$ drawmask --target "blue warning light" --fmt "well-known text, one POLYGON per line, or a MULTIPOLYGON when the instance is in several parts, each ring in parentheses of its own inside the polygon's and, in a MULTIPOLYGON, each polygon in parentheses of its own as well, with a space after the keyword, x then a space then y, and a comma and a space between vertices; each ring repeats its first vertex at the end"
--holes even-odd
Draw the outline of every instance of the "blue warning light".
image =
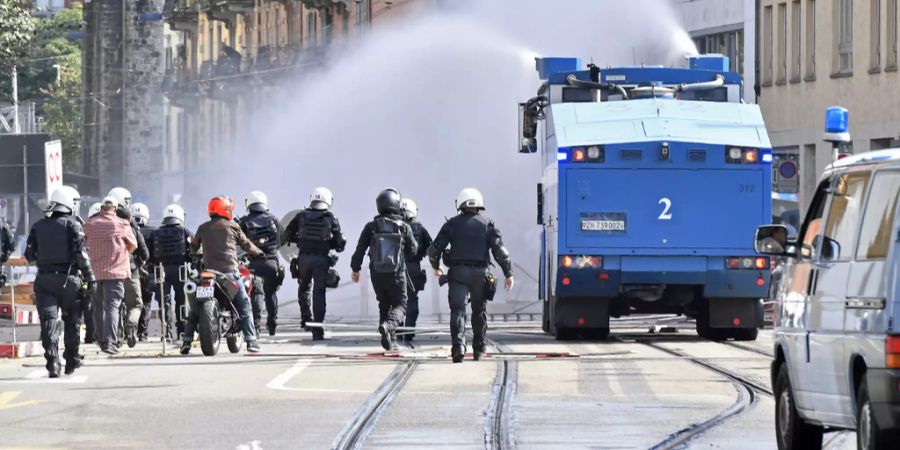
POLYGON ((835 106, 827 108, 825 121, 826 133, 846 133, 849 129, 849 113, 847 109, 842 107, 835 106))

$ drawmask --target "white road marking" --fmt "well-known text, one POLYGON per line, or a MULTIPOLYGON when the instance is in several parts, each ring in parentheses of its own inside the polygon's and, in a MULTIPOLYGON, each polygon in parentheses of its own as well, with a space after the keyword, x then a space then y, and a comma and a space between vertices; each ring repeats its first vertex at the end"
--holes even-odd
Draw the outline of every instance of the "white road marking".
POLYGON ((261 441, 257 440, 255 440, 246 444, 242 444, 237 446, 236 449, 239 450, 263 450, 263 447, 261 445, 261 441))
POLYGON ((311 363, 311 360, 300 359, 293 366, 277 376, 266 385, 267 388, 277 390, 294 390, 296 389, 286 387, 285 384, 297 375, 304 371, 311 363))
POLYGON ((0 383, 27 384, 60 383, 80 384, 86 382, 88 378, 87 376, 66 376, 64 375, 56 379, 52 379, 48 378, 47 370, 36 370, 29 373, 22 379, 0 380, 0 383))
POLYGON ((313 360, 301 359, 293 366, 277 376, 266 385, 267 388, 275 390, 281 390, 299 392, 332 393, 371 393, 371 391, 357 390, 318 389, 314 388, 297 388, 284 386, 285 384, 302 372, 312 364, 313 360))

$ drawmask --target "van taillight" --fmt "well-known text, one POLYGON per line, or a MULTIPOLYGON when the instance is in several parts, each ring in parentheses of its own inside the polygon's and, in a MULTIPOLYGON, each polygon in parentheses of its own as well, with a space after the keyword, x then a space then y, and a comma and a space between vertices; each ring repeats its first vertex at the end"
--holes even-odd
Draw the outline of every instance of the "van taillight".
POLYGON ((900 369, 900 336, 888 336, 886 339, 885 348, 886 368, 893 369, 900 369))

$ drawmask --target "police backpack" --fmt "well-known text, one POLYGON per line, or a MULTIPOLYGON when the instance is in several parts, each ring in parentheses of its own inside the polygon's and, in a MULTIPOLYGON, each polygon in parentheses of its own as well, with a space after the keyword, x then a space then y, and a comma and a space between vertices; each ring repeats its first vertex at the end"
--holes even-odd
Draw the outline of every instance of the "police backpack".
POLYGON ((377 218, 374 222, 375 228, 370 247, 370 261, 373 272, 385 274, 395 274, 404 270, 403 247, 403 236, 401 232, 401 226, 399 222, 382 218, 377 218))

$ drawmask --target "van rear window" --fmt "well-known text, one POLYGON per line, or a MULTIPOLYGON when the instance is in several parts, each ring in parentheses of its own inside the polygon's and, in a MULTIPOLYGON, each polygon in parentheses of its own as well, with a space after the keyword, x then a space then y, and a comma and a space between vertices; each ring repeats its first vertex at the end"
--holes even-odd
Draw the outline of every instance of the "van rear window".
POLYGON ((889 249, 900 190, 900 171, 878 172, 873 182, 862 224, 856 256, 856 260, 877 260, 886 258, 889 249))

